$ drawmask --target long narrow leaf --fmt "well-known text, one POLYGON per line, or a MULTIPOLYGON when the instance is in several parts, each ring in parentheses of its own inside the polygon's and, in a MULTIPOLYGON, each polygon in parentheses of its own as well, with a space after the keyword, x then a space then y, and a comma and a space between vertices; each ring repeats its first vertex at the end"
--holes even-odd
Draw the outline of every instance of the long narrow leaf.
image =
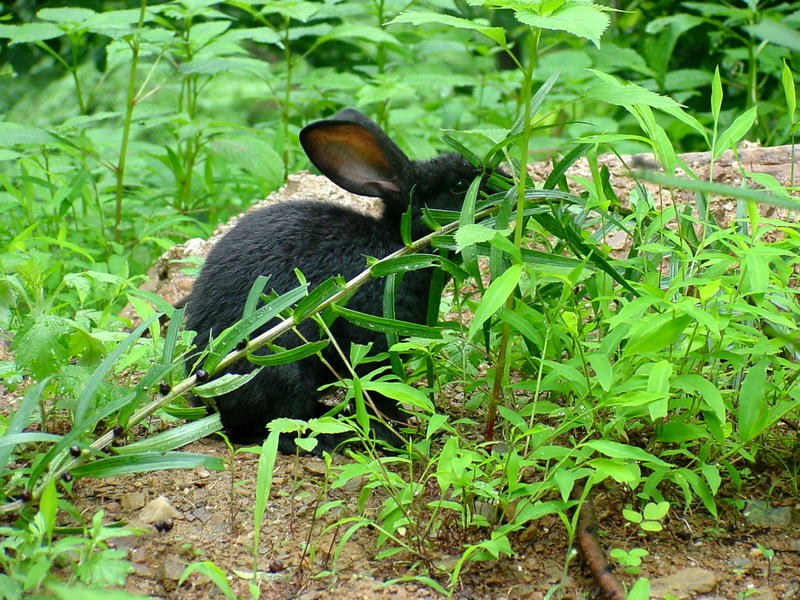
POLYGON ((72 475, 79 478, 88 476, 97 478, 158 470, 196 468, 201 466, 215 470, 224 470, 224 462, 220 457, 194 453, 174 452, 161 453, 153 452, 114 456, 102 459, 77 467, 71 470, 72 475))

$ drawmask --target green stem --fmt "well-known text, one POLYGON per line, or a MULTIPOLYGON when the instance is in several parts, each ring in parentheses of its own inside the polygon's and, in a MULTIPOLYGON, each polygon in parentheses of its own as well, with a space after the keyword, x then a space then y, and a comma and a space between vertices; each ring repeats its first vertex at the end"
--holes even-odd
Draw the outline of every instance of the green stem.
MULTIPOLYGON (((529 39, 528 63, 525 67, 522 92, 522 108, 524 116, 523 134, 520 139, 519 146, 519 158, 522 171, 517 181, 517 208, 514 235, 514 243, 516 248, 521 248, 523 233, 523 216, 525 206, 526 170, 529 142, 527 133, 530 127, 531 116, 530 112, 531 106, 533 75, 536 64, 536 53, 541 30, 531 28, 529 39)), ((509 379, 510 364, 508 357, 508 348, 510 337, 510 325, 504 321, 501 333, 500 344, 494 376, 492 391, 487 412, 485 439, 490 442, 494 436, 494 427, 497 411, 497 407, 502 397, 505 384, 509 379)), ((514 308, 515 297, 512 292, 506 302, 506 308, 512 312, 514 308)))
MULTIPOLYGON (((132 121, 133 110, 136 103, 136 75, 138 66, 139 46, 136 34, 132 34, 129 42, 132 53, 131 66, 126 99, 126 112, 123 124, 123 132, 118 163, 115 170, 116 178, 116 198, 114 232, 114 239, 116 243, 121 243, 121 233, 123 186, 127 151, 132 121)), ((144 23, 147 0, 142 0, 138 28, 142 30, 144 23)))

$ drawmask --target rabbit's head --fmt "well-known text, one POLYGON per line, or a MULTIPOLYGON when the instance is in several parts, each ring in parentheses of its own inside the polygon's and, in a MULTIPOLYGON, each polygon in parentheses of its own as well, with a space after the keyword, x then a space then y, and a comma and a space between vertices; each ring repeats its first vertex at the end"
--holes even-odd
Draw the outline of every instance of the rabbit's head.
POLYGON ((457 153, 444 154, 426 161, 411 161, 377 124, 356 110, 347 108, 340 111, 331 118, 311 123, 300 132, 300 142, 309 158, 322 174, 344 189, 355 194, 382 198, 385 206, 384 218, 397 220, 412 202, 414 221, 412 231, 416 236, 424 233, 419 222, 423 207, 459 211, 472 181, 482 171, 457 153))

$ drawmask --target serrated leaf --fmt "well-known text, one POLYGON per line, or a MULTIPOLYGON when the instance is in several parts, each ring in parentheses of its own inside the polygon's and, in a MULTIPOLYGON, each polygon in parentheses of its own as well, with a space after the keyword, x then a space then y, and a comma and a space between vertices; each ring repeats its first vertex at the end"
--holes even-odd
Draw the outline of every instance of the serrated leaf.
POLYGON ((51 134, 41 129, 21 125, 14 123, 5 122, 0 124, 0 143, 4 145, 21 144, 36 144, 47 145, 52 144, 58 139, 51 134))
POLYGON ((67 320, 57 315, 31 315, 27 317, 16 334, 10 348, 14 353, 16 363, 30 370, 33 379, 39 380, 60 370, 70 357, 68 349, 68 337, 73 328, 72 324, 67 320))
POLYGON ((343 24, 332 28, 321 40, 335 39, 339 40, 358 39, 367 40, 376 43, 386 43, 398 46, 402 44, 392 35, 382 28, 368 25, 350 24, 343 24))
POLYGON ((565 3, 562 8, 546 15, 542 15, 528 10, 519 10, 515 12, 516 18, 524 24, 542 29, 563 31, 591 41, 595 46, 600 47, 600 38, 610 24, 610 18, 606 13, 596 6, 565 3))
POLYGON ((56 38, 66 34, 56 25, 49 23, 26 23, 15 27, 9 36, 12 44, 35 42, 43 41, 56 38))
POLYGON ((59 8, 43 8, 36 13, 37 17, 45 21, 56 23, 72 23, 81 24, 86 20, 95 16, 98 13, 88 8, 64 7, 59 8))
POLYGON ((416 11, 404 11, 386 24, 407 23, 415 25, 428 24, 438 24, 457 29, 473 30, 481 33, 485 35, 501 46, 506 47, 506 42, 505 33, 503 28, 480 25, 473 21, 449 15, 415 10, 416 11))
POLYGON ((259 43, 272 44, 279 44, 282 38, 276 31, 269 27, 256 27, 252 28, 236 29, 228 32, 224 35, 224 39, 241 40, 248 40, 259 43))

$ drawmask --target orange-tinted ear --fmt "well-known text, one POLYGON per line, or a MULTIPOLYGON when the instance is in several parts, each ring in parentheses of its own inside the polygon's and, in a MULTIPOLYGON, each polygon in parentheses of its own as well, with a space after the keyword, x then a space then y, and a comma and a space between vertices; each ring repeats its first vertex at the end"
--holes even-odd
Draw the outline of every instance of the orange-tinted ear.
POLYGON ((402 181, 410 162, 403 152, 389 139, 377 125, 356 111, 347 108, 330 120, 318 121, 307 126, 300 133, 300 141, 308 157, 321 173, 346 190, 359 195, 379 197, 395 197, 402 192, 402 181))

